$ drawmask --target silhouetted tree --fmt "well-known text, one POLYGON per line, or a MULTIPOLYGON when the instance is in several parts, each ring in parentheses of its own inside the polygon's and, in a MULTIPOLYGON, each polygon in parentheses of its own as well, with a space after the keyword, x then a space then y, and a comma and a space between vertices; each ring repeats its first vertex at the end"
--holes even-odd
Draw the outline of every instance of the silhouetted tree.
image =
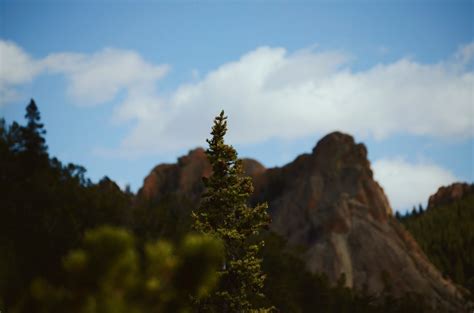
POLYGON ((418 215, 421 215, 423 212, 423 208, 421 202, 418 207, 418 215))
POLYGON ((47 151, 47 147, 46 142, 43 136, 47 133, 41 121, 40 113, 36 104, 32 98, 29 104, 26 108, 26 112, 25 117, 27 121, 27 124, 23 131, 24 131, 23 138, 24 136, 25 146, 26 152, 33 155, 44 155, 47 151))

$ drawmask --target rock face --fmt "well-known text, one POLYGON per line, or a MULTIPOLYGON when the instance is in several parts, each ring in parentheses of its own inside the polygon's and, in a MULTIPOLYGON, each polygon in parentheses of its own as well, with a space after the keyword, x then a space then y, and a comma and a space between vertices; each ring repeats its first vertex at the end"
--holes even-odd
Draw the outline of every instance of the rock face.
POLYGON ((437 192, 429 197, 428 206, 427 208, 430 209, 442 205, 449 204, 466 196, 474 193, 474 184, 461 183, 460 182, 454 183, 448 186, 444 186, 439 188, 437 192))
POLYGON ((310 154, 301 155, 293 162, 281 168, 270 169, 255 179, 256 185, 255 201, 268 201, 272 217, 272 229, 289 240, 289 243, 305 247, 306 251, 304 255, 307 266, 312 271, 326 273, 332 282, 336 282, 341 274, 345 274, 347 286, 361 288, 365 285, 371 293, 377 293, 384 289, 384 280, 388 279, 395 293, 402 294, 408 291, 420 292, 435 300, 434 305, 450 306, 450 301, 456 302, 458 292, 455 286, 444 278, 428 260, 409 233, 404 229, 392 215, 392 211, 383 190, 374 179, 367 156, 367 151, 364 145, 355 143, 351 136, 336 132, 328 135, 321 140, 310 154))
MULTIPOLYGON (((392 215, 392 211, 383 190, 374 179, 364 144, 355 143, 353 137, 336 131, 321 139, 311 153, 301 155, 292 162, 281 168, 266 169, 257 161, 245 160, 244 165, 247 172, 254 180, 255 191, 251 201, 256 202, 268 201, 272 220, 271 228, 287 239, 290 244, 305 248, 304 260, 311 271, 326 273, 331 281, 336 282, 344 273, 347 286, 361 288, 366 286, 371 293, 380 293, 384 287, 384 281, 388 281, 396 294, 412 291, 419 292, 433 300, 433 305, 445 308, 456 308, 459 298, 458 290, 451 282, 445 279, 428 260, 411 236, 392 215)), ((197 201, 203 189, 200 177, 209 175, 211 170, 202 149, 195 149, 187 156, 179 159, 177 164, 157 166, 145 180, 143 188, 139 191, 139 197, 158 200, 167 193, 180 193, 197 201)))
MULTIPOLYGON (((208 177, 211 173, 212 169, 207 159, 204 149, 200 148, 193 149, 185 156, 179 158, 176 164, 161 164, 155 167, 145 179, 142 187, 138 192, 137 198, 139 202, 147 201, 148 202, 157 203, 165 197, 171 194, 185 197, 193 202, 198 202, 204 189, 202 181, 202 177, 208 177)), ((259 175, 265 171, 265 167, 257 161, 250 159, 243 159, 243 166, 246 173, 252 176, 259 175)))
POLYGON ((139 190, 137 198, 141 201, 159 202, 165 196, 171 194, 183 195, 197 202, 204 188, 200 177, 211 175, 211 167, 207 159, 204 149, 198 148, 189 152, 189 154, 179 158, 177 164, 161 164, 155 167, 144 180, 143 187, 139 190))

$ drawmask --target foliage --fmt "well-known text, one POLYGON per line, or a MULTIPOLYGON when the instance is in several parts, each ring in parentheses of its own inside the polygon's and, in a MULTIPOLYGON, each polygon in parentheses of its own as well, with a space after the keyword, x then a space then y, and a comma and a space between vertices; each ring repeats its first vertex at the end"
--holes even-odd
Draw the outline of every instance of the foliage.
POLYGON ((45 132, 40 120, 40 113, 33 99, 28 106, 26 115, 27 125, 22 126, 15 122, 8 126, 4 120, 0 120, 0 188, 1 192, 0 203, 0 304, 7 308, 23 296, 32 279, 41 275, 53 280, 60 280, 58 273, 62 256, 69 250, 78 246, 86 230, 104 224, 127 226, 130 213, 131 196, 122 192, 118 186, 106 177, 96 184, 85 178, 85 168, 72 164, 63 165, 58 159, 49 157, 44 136, 45 132))
POLYGON ((138 203, 133 206, 132 211, 132 228, 134 232, 140 240, 149 240, 155 238, 165 238, 174 242, 179 242, 191 229, 192 220, 190 212, 195 204, 185 196, 170 194, 161 198, 158 203, 151 202, 149 203, 138 203))
POLYGON ((189 234, 178 247, 162 240, 147 243, 144 248, 144 254, 140 253, 132 234, 124 229, 105 226, 85 232, 83 247, 69 252, 62 263, 66 278, 66 285, 55 286, 43 279, 36 279, 31 286, 31 302, 22 306, 21 311, 30 312, 33 307, 40 312, 116 313, 143 312, 190 312, 191 297, 200 298, 209 293, 217 282, 217 269, 222 261, 222 244, 214 238, 189 234))
POLYGON ((44 125, 40 122, 41 120, 40 113, 36 104, 32 98, 30 102, 26 109, 25 119, 28 121, 26 127, 22 128, 23 135, 25 147, 25 150, 34 156, 45 155, 47 151, 47 147, 43 136, 47 133, 44 129, 44 125))
POLYGON ((401 217, 400 220, 417 241, 428 257, 433 263, 444 275, 448 276, 458 283, 470 290, 471 296, 474 295, 474 195, 471 194, 450 204, 440 206, 431 208, 420 213, 412 214, 407 214, 401 217))
POLYGON ((233 147, 224 143, 224 139, 227 129, 227 119, 223 111, 215 119, 211 134, 212 138, 208 140, 209 148, 205 150, 213 170, 212 175, 204 181, 206 190, 202 198, 200 207, 192 213, 194 221, 194 229, 200 233, 211 234, 223 240, 225 247, 225 260, 220 273, 220 282, 217 291, 207 298, 198 302, 199 312, 263 312, 268 310, 257 306, 258 301, 264 297, 262 291, 264 280, 264 275, 261 269, 261 260, 258 255, 260 249, 263 245, 263 241, 254 242, 249 240, 253 236, 257 235, 270 222, 266 211, 267 205, 263 203, 252 208, 247 203, 250 195, 253 191, 251 179, 244 174, 241 160, 237 160, 237 153, 233 147))

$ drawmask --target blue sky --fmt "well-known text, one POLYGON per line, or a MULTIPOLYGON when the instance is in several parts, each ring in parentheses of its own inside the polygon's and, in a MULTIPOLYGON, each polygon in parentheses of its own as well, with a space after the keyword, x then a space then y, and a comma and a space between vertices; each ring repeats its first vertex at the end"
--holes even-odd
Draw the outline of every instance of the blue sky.
POLYGON ((129 183, 135 191, 153 166, 162 162, 172 162, 192 148, 204 145, 214 116, 223 108, 229 113, 229 141, 235 145, 241 155, 256 158, 268 167, 280 166, 309 151, 322 136, 333 130, 346 131, 367 145, 375 176, 384 188, 394 209, 403 211, 420 202, 426 203, 427 197, 441 185, 458 180, 473 182, 474 178, 473 161, 473 81, 474 34, 473 29, 473 1, 345 1, 283 2, 253 1, 221 3, 206 1, 197 2, 21 1, 0 1, 0 114, 9 121, 22 119, 28 99, 33 97, 39 106, 48 132, 47 139, 51 154, 65 161, 84 165, 93 181, 107 175, 122 185, 129 183))

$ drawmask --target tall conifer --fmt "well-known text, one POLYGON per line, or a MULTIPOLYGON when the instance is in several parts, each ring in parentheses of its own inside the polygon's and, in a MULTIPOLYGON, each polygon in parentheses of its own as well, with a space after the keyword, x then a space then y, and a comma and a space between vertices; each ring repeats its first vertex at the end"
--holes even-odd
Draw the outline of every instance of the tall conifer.
POLYGON ((206 189, 199 208, 193 212, 194 229, 199 232, 213 235, 223 240, 225 247, 225 260, 220 273, 220 282, 216 291, 209 297, 199 302, 197 306, 199 312, 245 313, 250 312, 269 312, 270 309, 259 307, 264 297, 262 292, 265 276, 262 271, 259 251, 263 245, 262 241, 250 240, 269 224, 269 219, 266 202, 253 207, 248 205, 249 197, 253 191, 252 179, 244 175, 242 161, 238 159, 236 150, 231 146, 224 143, 224 137, 227 131, 227 118, 223 111, 215 119, 211 134, 213 138, 206 140, 209 145, 206 153, 212 166, 213 173, 209 178, 204 180, 206 189))
POLYGON ((36 104, 32 98, 29 104, 26 108, 25 118, 27 121, 27 126, 23 129, 24 134, 25 146, 26 151, 31 154, 36 156, 46 154, 47 150, 46 142, 43 136, 47 133, 41 121, 40 113, 36 104))

